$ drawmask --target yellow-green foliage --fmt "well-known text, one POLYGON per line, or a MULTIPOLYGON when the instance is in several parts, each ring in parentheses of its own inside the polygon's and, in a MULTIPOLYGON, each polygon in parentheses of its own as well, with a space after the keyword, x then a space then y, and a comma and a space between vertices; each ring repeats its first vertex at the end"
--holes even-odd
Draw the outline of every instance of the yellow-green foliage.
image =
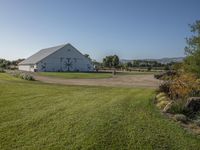
POLYGON ((169 101, 168 97, 166 96, 162 96, 164 97, 159 97, 161 98, 157 99, 157 102, 165 101, 169 101))
POLYGON ((157 103, 156 106, 161 109, 162 109, 170 102, 168 101, 161 101, 157 103))
POLYGON ((157 102, 156 106, 161 109, 162 109, 169 103, 169 99, 165 93, 163 92, 159 93, 156 97, 156 104, 157 102))
POLYGON ((167 95, 163 92, 159 93, 157 96, 156 94, 156 99, 158 99, 164 96, 165 96, 167 95))
POLYGON ((173 80, 170 85, 170 93, 169 93, 172 98, 177 98, 177 97, 181 98, 185 98, 189 96, 191 93, 199 88, 199 83, 196 81, 198 81, 196 77, 193 74, 185 73, 183 74, 182 74, 178 76, 176 76, 173 80))
POLYGON ((163 92, 159 93, 156 97, 156 102, 159 103, 163 101, 169 101, 169 99, 165 93, 163 92))

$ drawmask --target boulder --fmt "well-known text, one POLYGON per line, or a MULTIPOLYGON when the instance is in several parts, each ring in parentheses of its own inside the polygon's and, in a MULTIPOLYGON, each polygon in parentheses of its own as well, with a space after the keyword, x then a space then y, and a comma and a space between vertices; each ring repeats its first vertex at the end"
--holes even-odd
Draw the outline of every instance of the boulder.
POLYGON ((200 120, 199 119, 194 121, 196 124, 196 125, 200 127, 200 120))
POLYGON ((186 109, 190 111, 195 113, 199 111, 200 111, 200 97, 190 97, 190 99, 189 97, 185 106, 186 109))
POLYGON ((178 121, 185 123, 187 122, 187 117, 185 115, 181 114, 176 114, 175 116, 174 114, 174 118, 177 122, 178 121))

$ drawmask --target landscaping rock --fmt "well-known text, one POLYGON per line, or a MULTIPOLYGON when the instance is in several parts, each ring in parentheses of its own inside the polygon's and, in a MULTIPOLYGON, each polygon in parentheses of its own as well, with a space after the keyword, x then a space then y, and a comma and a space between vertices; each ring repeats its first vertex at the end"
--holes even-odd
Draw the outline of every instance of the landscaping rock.
POLYGON ((176 114, 175 116, 174 114, 174 118, 177 122, 178 121, 185 123, 187 122, 187 117, 185 115, 181 114, 176 114))
POLYGON ((172 101, 170 102, 164 107, 163 112, 168 113, 169 113, 172 107, 173 103, 172 101))
POLYGON ((190 97, 190 99, 189 97, 185 106, 186 109, 192 112, 196 112, 200 111, 200 97, 190 97))
POLYGON ((196 125, 200 127, 200 120, 195 120, 196 125))

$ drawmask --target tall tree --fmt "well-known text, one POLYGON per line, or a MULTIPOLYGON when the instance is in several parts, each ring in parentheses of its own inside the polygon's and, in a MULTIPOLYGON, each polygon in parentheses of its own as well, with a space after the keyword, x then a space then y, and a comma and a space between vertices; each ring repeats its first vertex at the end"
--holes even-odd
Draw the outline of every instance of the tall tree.
POLYGON ((197 20, 194 24, 190 25, 191 31, 194 34, 191 37, 187 38, 186 37, 187 46, 185 48, 185 52, 187 56, 184 62, 184 66, 185 70, 190 72, 194 73, 200 77, 200 20, 197 20))

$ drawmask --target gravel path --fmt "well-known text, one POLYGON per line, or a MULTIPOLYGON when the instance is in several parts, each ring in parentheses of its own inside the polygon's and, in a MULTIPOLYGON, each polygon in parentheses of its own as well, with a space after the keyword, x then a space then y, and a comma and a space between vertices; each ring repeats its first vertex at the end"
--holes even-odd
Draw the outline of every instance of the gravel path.
POLYGON ((34 75, 35 79, 42 82, 46 83, 50 83, 68 85, 81 85, 100 86, 104 86, 119 87, 117 86, 124 87, 142 87, 157 88, 160 82, 160 81, 154 78, 153 75, 119 75, 112 78, 98 79, 67 79, 51 77, 44 76, 34 75))

